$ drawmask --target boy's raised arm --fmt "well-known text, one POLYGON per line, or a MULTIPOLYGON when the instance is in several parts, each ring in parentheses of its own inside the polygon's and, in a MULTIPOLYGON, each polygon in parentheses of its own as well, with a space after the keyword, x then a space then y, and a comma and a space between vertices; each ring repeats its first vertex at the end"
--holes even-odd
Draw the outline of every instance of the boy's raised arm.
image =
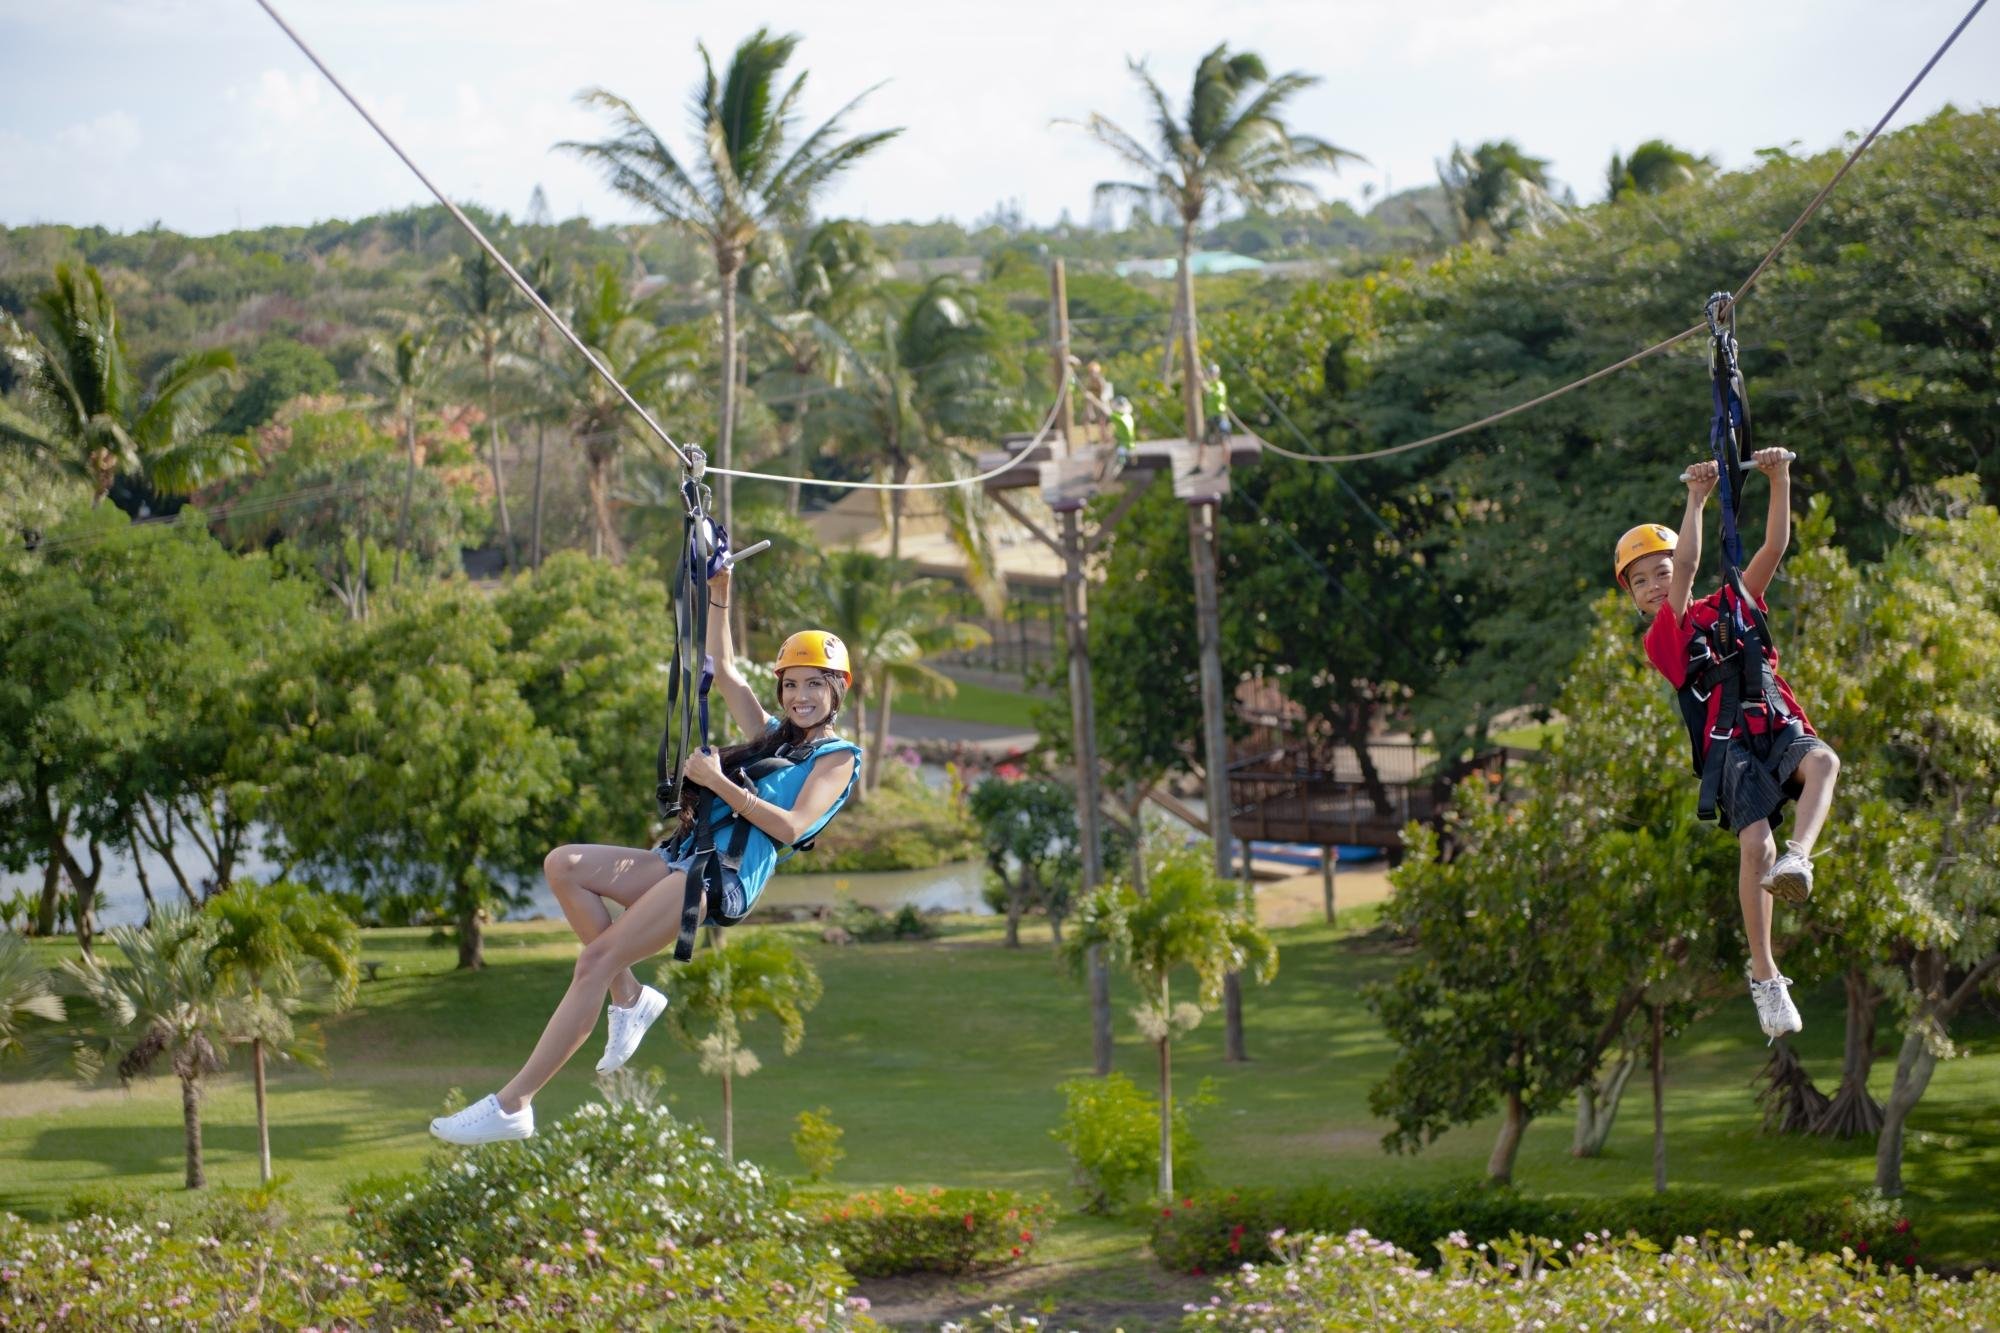
POLYGON ((1764 540, 1747 565, 1743 573, 1745 587, 1759 600, 1764 597, 1789 544, 1790 514, 1789 451, 1780 448, 1758 450, 1754 464, 1769 477, 1771 491, 1764 540))
POLYGON ((1693 464, 1687 471, 1688 498, 1673 559, 1673 573, 1669 586, 1668 602, 1677 621, 1685 618, 1692 596, 1692 589, 1701 561, 1703 516, 1706 500, 1716 487, 1719 467, 1713 460, 1693 464))

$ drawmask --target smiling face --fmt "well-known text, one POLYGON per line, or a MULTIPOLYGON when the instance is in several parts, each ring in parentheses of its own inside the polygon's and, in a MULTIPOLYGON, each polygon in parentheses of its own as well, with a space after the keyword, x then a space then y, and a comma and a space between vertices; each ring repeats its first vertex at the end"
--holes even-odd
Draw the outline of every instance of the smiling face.
POLYGON ((1654 552, 1640 557, 1627 566, 1623 576, 1627 588, 1638 610, 1649 619, 1656 615, 1660 607, 1666 601, 1673 575, 1673 555, 1669 552, 1654 552))
POLYGON ((840 677, 821 668, 800 666, 787 668, 779 674, 779 704, 783 717, 803 730, 809 730, 828 720, 840 704, 840 677))

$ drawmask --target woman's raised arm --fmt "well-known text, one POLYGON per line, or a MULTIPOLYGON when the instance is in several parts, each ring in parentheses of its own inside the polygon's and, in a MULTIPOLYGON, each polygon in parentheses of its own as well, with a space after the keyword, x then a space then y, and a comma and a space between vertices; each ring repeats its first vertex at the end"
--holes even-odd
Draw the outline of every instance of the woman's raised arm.
POLYGON ((707 637, 708 650, 715 663, 714 687, 719 691, 733 720, 745 738, 753 740, 763 735, 769 724, 769 717, 753 689, 737 668, 730 630, 730 604, 732 600, 732 572, 726 569, 710 579, 707 637))

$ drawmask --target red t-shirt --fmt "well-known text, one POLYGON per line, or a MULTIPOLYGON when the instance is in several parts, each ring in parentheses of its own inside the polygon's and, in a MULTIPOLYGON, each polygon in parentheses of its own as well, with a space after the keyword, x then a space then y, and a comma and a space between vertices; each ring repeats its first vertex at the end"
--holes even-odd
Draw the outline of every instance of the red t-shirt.
MULTIPOLYGON (((1645 635, 1645 648, 1650 661, 1678 692, 1687 682, 1690 643, 1698 633, 1711 632, 1725 613, 1724 598, 1729 595, 1726 588, 1719 588, 1714 594, 1690 604, 1686 616, 1676 621, 1669 603, 1663 604, 1645 635)), ((1816 734, 1787 683, 1777 671, 1779 656, 1774 646, 1766 646, 1776 686, 1787 709, 1797 717, 1808 734, 1816 734)), ((1707 719, 1700 742, 1705 754, 1708 736, 1715 730, 1723 692, 1718 688, 1711 693, 1707 705, 1707 719)), ((1754 733, 1763 733, 1771 724, 1762 709, 1745 711, 1744 724, 1754 733)), ((1762 597, 1756 598, 1758 610, 1769 610, 1762 597)))

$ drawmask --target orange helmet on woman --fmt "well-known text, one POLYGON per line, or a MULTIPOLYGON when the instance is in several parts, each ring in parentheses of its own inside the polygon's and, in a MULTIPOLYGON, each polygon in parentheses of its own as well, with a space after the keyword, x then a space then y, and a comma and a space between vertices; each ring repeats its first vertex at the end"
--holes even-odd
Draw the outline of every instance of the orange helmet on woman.
POLYGON ((849 653, 843 641, 832 633, 820 630, 803 630, 788 637, 781 646, 775 665, 775 671, 780 674, 789 667, 813 667, 837 673, 842 676, 847 687, 852 687, 852 671, 849 653))

